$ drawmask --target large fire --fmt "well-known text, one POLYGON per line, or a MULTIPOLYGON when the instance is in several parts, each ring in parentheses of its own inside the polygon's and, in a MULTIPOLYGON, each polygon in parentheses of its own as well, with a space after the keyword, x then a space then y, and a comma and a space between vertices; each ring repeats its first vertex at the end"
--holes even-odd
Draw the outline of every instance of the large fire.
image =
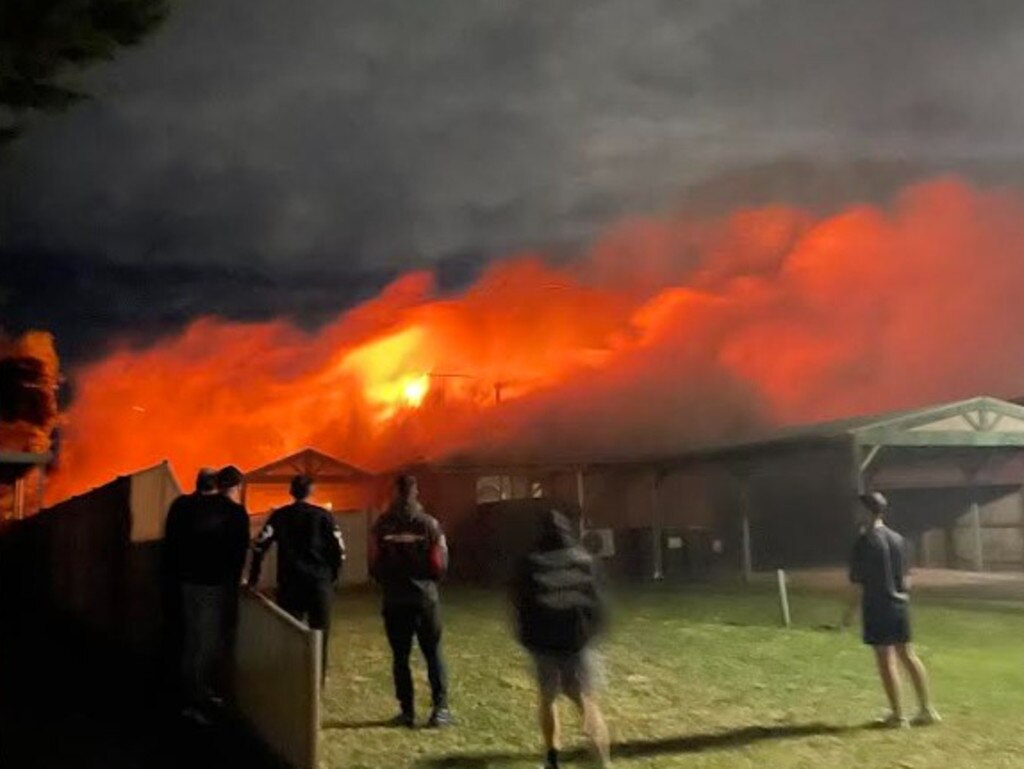
POLYGON ((201 465, 228 463, 252 468, 309 444, 371 470, 464 450, 530 457, 609 457, 668 450, 743 434, 767 425, 892 408, 976 394, 1015 395, 1024 385, 1024 357, 1019 349, 1024 316, 1024 197, 1006 190, 979 191, 952 179, 910 187, 889 208, 859 206, 825 218, 784 206, 746 210, 713 222, 668 218, 625 222, 575 261, 554 265, 530 254, 496 262, 470 287, 457 296, 436 296, 430 274, 412 273, 315 333, 305 333, 284 320, 249 325, 206 317, 149 349, 125 349, 74 373, 75 397, 67 416, 60 471, 50 484, 53 499, 82 490, 122 473, 168 458, 184 478, 201 465))

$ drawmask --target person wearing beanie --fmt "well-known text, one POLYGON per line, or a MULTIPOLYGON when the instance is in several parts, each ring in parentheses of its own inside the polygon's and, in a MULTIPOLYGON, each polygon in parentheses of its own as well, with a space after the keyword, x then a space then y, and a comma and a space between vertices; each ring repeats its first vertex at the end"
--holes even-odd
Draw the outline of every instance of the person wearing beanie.
POLYGON ((939 723, 941 719, 931 703, 926 670, 912 648, 909 603, 909 559, 904 538, 887 526, 885 520, 889 505, 886 497, 877 491, 859 496, 862 513, 862 529, 853 550, 850 566, 850 582, 860 587, 864 643, 873 648, 879 673, 891 710, 878 724, 888 728, 904 728, 911 724, 921 726, 939 723), (919 704, 919 713, 910 722, 904 717, 900 696, 900 683, 896 667, 897 657, 911 678, 919 704))
POLYGON ((340 575, 345 556, 344 542, 338 525, 328 510, 309 501, 314 488, 312 478, 298 474, 291 481, 290 490, 294 502, 273 512, 254 541, 248 584, 253 590, 258 588, 263 559, 272 545, 277 544, 277 602, 287 612, 312 628, 322 630, 321 685, 326 679, 334 587, 340 575))
MULTIPOLYGON (((208 724, 211 708, 219 706, 223 701, 225 664, 237 609, 237 593, 249 539, 248 516, 242 506, 221 493, 223 472, 205 468, 197 473, 196 492, 177 498, 168 513, 163 548, 165 577, 173 584, 181 630, 181 669, 185 702, 183 715, 199 723, 208 724)), ((241 474, 233 468, 238 477, 235 487, 241 483, 241 474)))
POLYGON ((370 573, 382 588, 384 624, 393 659, 392 670, 396 697, 401 710, 392 722, 395 726, 415 727, 414 691, 409 662, 414 637, 418 643, 427 665, 433 705, 427 727, 442 728, 453 724, 447 696, 447 674, 441 651, 442 628, 440 619, 438 584, 448 569, 448 552, 446 539, 438 521, 426 513, 419 501, 417 480, 412 475, 400 475, 395 482, 395 497, 389 508, 374 524, 371 534, 370 573))

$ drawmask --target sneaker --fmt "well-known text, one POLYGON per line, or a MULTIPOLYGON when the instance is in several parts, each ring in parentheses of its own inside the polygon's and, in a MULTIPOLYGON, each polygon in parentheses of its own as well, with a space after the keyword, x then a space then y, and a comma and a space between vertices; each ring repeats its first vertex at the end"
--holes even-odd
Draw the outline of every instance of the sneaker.
POLYGON ((541 769, 560 769, 560 764, 558 758, 558 752, 554 750, 549 750, 541 769))
POLYGON ((398 714, 388 722, 388 726, 401 727, 412 729, 415 725, 415 717, 413 713, 403 711, 398 714))
POLYGON ((942 723, 942 719, 939 713, 934 708, 930 707, 920 711, 911 721, 911 725, 918 727, 936 725, 942 723))
POLYGON ((875 721, 875 727, 881 729, 904 729, 910 726, 909 721, 904 717, 890 713, 886 716, 882 717, 875 721))
POLYGON ((427 722, 426 727, 434 729, 452 726, 454 722, 453 716, 448 708, 435 708, 427 722))

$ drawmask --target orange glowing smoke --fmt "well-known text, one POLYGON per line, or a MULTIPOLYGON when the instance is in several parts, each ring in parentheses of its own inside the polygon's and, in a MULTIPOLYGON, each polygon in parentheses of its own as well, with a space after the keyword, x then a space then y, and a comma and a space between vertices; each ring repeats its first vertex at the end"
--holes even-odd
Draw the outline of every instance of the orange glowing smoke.
POLYGON ((168 457, 185 478, 201 465, 231 462, 251 468, 309 444, 371 470, 459 450, 530 457, 619 457, 737 436, 767 425, 887 409, 982 393, 1012 397, 1024 388, 1024 355, 1020 343, 1024 317, 1024 197, 1010 191, 982 191, 947 179, 909 188, 888 209, 861 206, 824 219, 784 206, 744 211, 710 223, 668 218, 626 222, 598 241, 588 255, 557 267, 529 255, 498 262, 459 296, 437 297, 429 274, 412 273, 312 335, 284 321, 245 325, 207 317, 151 349, 122 351, 75 373, 76 397, 69 414, 61 469, 50 489, 56 498, 168 457))

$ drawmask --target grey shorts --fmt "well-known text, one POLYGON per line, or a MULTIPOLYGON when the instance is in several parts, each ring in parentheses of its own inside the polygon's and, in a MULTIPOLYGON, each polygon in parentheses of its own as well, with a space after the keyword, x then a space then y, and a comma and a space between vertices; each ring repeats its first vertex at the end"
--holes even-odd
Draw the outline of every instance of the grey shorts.
POLYGON ((535 667, 537 679, 541 695, 546 699, 554 699, 561 693, 577 701, 581 696, 590 695, 599 684, 600 671, 598 659, 593 651, 585 649, 578 653, 562 654, 535 651, 531 652, 535 667))

